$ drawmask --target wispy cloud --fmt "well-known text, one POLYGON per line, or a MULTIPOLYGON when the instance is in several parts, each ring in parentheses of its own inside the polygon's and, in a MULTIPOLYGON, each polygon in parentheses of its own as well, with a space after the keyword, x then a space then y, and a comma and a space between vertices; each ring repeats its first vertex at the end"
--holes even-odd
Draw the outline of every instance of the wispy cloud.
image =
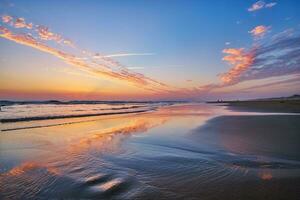
POLYGON ((53 40, 59 42, 62 40, 62 36, 61 36, 58 34, 51 32, 48 27, 42 26, 38 25, 40 26, 37 26, 37 31, 40 38, 40 39, 45 40, 53 40))
POLYGON ((241 76, 241 80, 249 80, 266 78, 271 77, 287 75, 296 74, 300 73, 300 35, 290 36, 287 35, 286 37, 282 37, 274 40, 268 44, 264 44, 257 48, 255 54, 255 60, 251 68, 247 71, 241 76))
POLYGON ((268 27, 263 25, 260 25, 255 27, 250 31, 248 32, 251 33, 254 38, 260 38, 264 36, 271 28, 272 27, 268 27))
POLYGON ((275 2, 270 2, 272 3, 268 3, 264 6, 267 8, 270 8, 278 4, 275 2))
POLYGON ((249 10, 247 11, 252 12, 263 9, 264 8, 271 8, 277 4, 276 2, 265 3, 264 1, 257 1, 256 3, 252 4, 250 8, 247 9, 249 10))
POLYGON ((146 69, 143 67, 127 67, 128 69, 133 70, 137 70, 146 69))
POLYGON ((250 80, 254 80, 272 77, 295 74, 300 74, 300 35, 294 35, 289 32, 280 33, 280 37, 273 37, 273 39, 266 43, 253 47, 247 51, 242 48, 238 49, 224 49, 223 52, 229 55, 223 56, 223 60, 229 63, 232 67, 229 71, 221 75, 221 79, 224 83, 231 84, 235 84, 243 81, 250 80))
POLYGON ((242 73, 250 67, 254 60, 254 55, 253 51, 247 51, 243 48, 238 49, 230 48, 229 49, 225 49, 224 48, 223 53, 227 54, 227 55, 223 57, 223 60, 227 62, 232 66, 230 70, 229 71, 225 73, 220 75, 222 82, 228 84, 233 84, 237 79, 240 75, 242 73))
MULTIPOLYGON (((257 87, 270 87, 275 85, 299 82, 300 72, 300 34, 296 34, 289 29, 274 36, 268 41, 262 44, 256 44, 249 49, 243 48, 227 48, 222 51, 226 54, 223 58, 224 61, 228 63, 231 67, 228 71, 219 75, 220 79, 220 83, 213 83, 197 87, 193 90, 183 91, 182 94, 194 96, 207 94, 214 90, 238 84, 245 81, 265 79, 267 78, 289 76, 294 76, 294 78, 260 85, 257 87)), ((253 89, 257 86, 251 86, 242 90, 244 91, 253 89)))
POLYGON ((142 74, 130 71, 128 68, 120 63, 111 59, 110 57, 106 57, 98 53, 94 53, 84 50, 82 50, 76 46, 72 45, 70 46, 79 51, 79 54, 83 54, 84 56, 79 55, 75 55, 65 50, 58 49, 50 46, 43 41, 52 41, 56 43, 69 43, 61 35, 53 32, 48 28, 44 26, 38 25, 30 25, 36 27, 31 30, 28 25, 23 18, 17 18, 14 22, 13 18, 7 15, 2 17, 2 23, 12 26, 16 28, 26 28, 27 31, 23 33, 15 33, 14 30, 10 30, 8 27, 0 26, 0 37, 13 41, 19 44, 25 45, 50 54, 59 58, 66 63, 78 68, 95 76, 101 77, 105 77, 109 79, 115 79, 128 82, 138 86, 141 86, 145 89, 152 91, 161 91, 168 92, 171 88, 165 84, 145 76, 142 74), (16 23, 18 23, 18 27, 16 27, 16 23))
POLYGON ((2 23, 3 23, 18 29, 19 28, 33 29, 33 32, 36 33, 38 38, 42 40, 51 40, 57 42, 55 43, 63 44, 65 45, 74 47, 74 46, 73 42, 69 40, 64 38, 59 34, 52 32, 48 27, 41 25, 35 25, 32 23, 30 23, 26 22, 24 18, 15 18, 11 16, 7 15, 3 15, 2 18, 2 23))
MULTIPOLYGON (((141 67, 135 66, 128 67, 113 59, 114 57, 131 56, 147 56, 154 55, 154 53, 121 53, 108 55, 96 53, 81 49, 71 41, 66 39, 60 34, 54 32, 47 27, 26 22, 24 18, 16 18, 6 15, 2 17, 2 25, 0 25, 0 37, 7 39, 52 55, 73 66, 95 77, 105 78, 123 81, 154 92, 158 95, 173 95, 188 97, 198 96, 212 90, 225 87, 249 80, 254 80, 278 76, 296 74, 300 74, 300 36, 292 34, 288 31, 279 34, 263 44, 255 45, 250 48, 226 48, 222 51, 225 55, 222 59, 230 65, 230 70, 219 75, 220 79, 220 83, 214 83, 192 88, 175 88, 150 78, 140 73, 132 71, 130 69, 142 69, 141 67), (65 45, 73 48, 72 51, 60 46, 51 47, 53 43, 65 45), (25 32, 19 33, 20 29, 25 32)), ((254 28, 249 32, 255 37, 261 37, 271 28, 262 25, 254 28)))
POLYGON ((24 18, 15 18, 15 19, 11 16, 7 15, 3 15, 1 18, 3 23, 9 24, 9 25, 14 27, 15 28, 24 28, 31 29, 33 28, 33 24, 31 23, 26 23, 26 22, 24 18))
POLYGON ((11 23, 13 19, 11 16, 7 15, 4 15, 0 18, 2 18, 3 23, 11 23))
POLYGON ((251 12, 259 10, 263 8, 264 8, 265 4, 265 2, 263 1, 259 1, 253 4, 252 5, 249 9, 248 7, 248 11, 251 12))
POLYGON ((33 24, 31 23, 26 23, 24 18, 17 18, 14 23, 15 24, 13 24, 15 28, 24 28, 31 29, 33 28, 33 24))
POLYGON ((298 75, 296 75, 292 77, 285 80, 273 81, 273 82, 257 85, 245 88, 242 90, 256 90, 258 89, 270 87, 279 85, 288 84, 293 84, 300 83, 300 76, 298 75))
POLYGON ((115 54, 105 55, 104 57, 108 58, 115 57, 120 57, 135 56, 147 56, 156 55, 153 53, 118 53, 120 54, 115 54))

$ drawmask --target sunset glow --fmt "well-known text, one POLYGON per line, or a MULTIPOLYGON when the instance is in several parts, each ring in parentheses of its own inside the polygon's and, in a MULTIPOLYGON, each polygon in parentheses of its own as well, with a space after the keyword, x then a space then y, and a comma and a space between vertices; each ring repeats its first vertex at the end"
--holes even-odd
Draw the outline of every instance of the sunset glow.
POLYGON ((215 2, 214 7, 205 1, 201 2, 193 1, 184 4, 179 1, 170 5, 166 1, 143 6, 133 1, 129 3, 111 2, 95 2, 83 6, 79 3, 55 1, 51 2, 21 1, 1 1, 0 46, 1 53, 0 98, 14 100, 44 100, 49 99, 70 100, 74 99, 99 100, 202 100, 220 98, 248 98, 290 95, 300 91, 295 82, 300 83, 299 44, 300 39, 298 5, 297 1, 286 2, 242 1, 228 3, 224 1, 215 2), (266 88, 265 93, 259 94, 246 89, 261 85, 262 80, 266 88), (208 11, 214 9, 223 13, 217 16, 208 11), (165 7, 166 12, 157 14, 159 6, 165 7), (273 84, 271 78, 282 79, 273 84), (65 7, 73 8, 66 12, 65 7), (170 15, 176 11, 176 16, 170 15))

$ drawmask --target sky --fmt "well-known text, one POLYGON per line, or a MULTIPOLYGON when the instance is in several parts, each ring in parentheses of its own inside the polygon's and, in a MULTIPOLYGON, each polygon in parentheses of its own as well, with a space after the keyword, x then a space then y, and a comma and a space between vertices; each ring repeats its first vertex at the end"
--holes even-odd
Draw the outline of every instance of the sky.
POLYGON ((193 100, 242 99, 285 96, 300 93, 300 1, 296 0, 269 1, 235 0, 202 1, 192 0, 88 0, 42 1, 28 0, 20 1, 0 0, 0 99, 13 100, 46 100, 50 99, 65 100, 193 100))

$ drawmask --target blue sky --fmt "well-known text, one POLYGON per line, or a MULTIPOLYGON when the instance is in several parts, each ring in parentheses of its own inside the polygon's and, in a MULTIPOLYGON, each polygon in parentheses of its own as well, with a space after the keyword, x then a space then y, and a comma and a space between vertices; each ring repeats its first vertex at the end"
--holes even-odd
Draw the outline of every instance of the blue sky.
MULTIPOLYGON (((128 0, 94 1, 6 1, 2 0, 0 14, 24 18, 28 22, 43 25, 71 40, 80 48, 105 55, 125 53, 146 53, 150 55, 114 57, 115 60, 119 61, 135 73, 139 73, 176 87, 193 88, 219 82, 219 74, 225 73, 232 67, 222 60, 224 55, 223 50, 227 48, 251 48, 255 42, 250 32, 254 27, 261 25, 270 28, 264 38, 260 39, 262 43, 275 34, 291 28, 295 29, 299 28, 300 18, 300 2, 295 0, 275 1, 264 1, 265 4, 276 2, 274 6, 253 11, 247 10, 258 1, 238 1, 234 0, 206 1, 185 1, 181 0, 163 1, 144 1, 138 0, 132 1, 128 0)), ((26 77, 32 80, 40 81, 37 77, 43 77, 44 81, 48 82, 46 88, 51 87, 51 80, 64 75, 56 71, 49 73, 49 69, 60 67, 69 68, 66 63, 61 62, 52 56, 0 37, 1 67, 6 80, 15 78, 19 80, 17 74, 28 72, 36 75, 26 77)), ((122 83, 99 79, 101 80, 82 81, 89 86, 93 85, 95 91, 98 84, 103 85, 115 84, 118 88, 122 83)), ((296 87, 289 93, 298 92, 296 87)), ((57 48, 61 48, 56 44, 50 44, 57 48)), ((281 94, 281 92, 276 90, 275 94, 281 94)), ((45 41, 49 46, 51 41, 45 41)), ((19 29, 15 33, 22 33, 19 29)), ((7 86, 7 90, 14 89, 7 86)), ((9 84, 9 80, 4 83, 9 84)), ((270 93, 265 95, 275 95, 270 93)))

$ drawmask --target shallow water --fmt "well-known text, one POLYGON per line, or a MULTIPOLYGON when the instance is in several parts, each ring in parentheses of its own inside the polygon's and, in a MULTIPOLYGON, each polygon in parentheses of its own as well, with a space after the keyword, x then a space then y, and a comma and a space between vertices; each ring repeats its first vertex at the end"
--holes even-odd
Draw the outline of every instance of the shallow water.
POLYGON ((95 103, 91 102, 87 104, 83 103, 70 103, 66 102, 66 103, 53 104, 49 103, 15 103, 11 105, 2 105, 0 111, 0 121, 4 123, 10 122, 27 121, 40 120, 57 119, 61 119, 79 117, 84 117, 106 115, 118 114, 135 113, 153 110, 158 107, 169 104, 167 103, 116 103, 95 103))
POLYGON ((256 113, 233 112, 219 106, 200 104, 187 104, 161 107, 157 110, 144 113, 108 116, 102 116, 8 123, 1 124, 0 145, 0 199, 47 199, 51 198, 82 199, 295 199, 299 197, 300 186, 299 127, 298 123, 300 119, 298 115, 283 115, 256 113), (12 130, 17 126, 19 130, 12 130))

